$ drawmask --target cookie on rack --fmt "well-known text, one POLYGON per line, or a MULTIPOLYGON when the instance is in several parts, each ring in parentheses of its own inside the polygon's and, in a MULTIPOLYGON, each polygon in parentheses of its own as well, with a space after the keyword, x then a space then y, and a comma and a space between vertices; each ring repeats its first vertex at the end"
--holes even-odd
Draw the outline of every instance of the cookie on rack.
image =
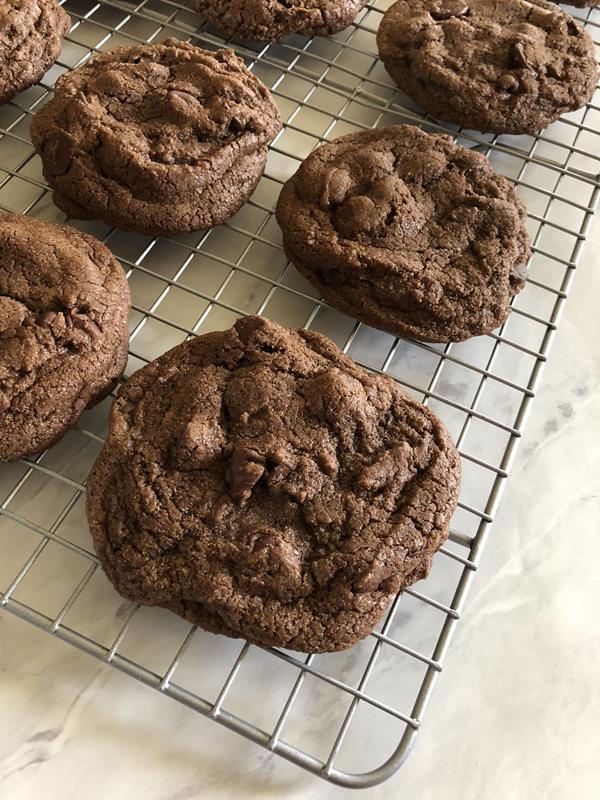
POLYGON ((489 0, 398 0, 384 15, 377 34, 378 50, 387 70, 400 89, 436 118, 482 132, 520 134, 533 133, 548 126, 562 115, 584 106, 592 97, 599 76, 592 37, 569 15, 549 0, 504 0, 500 3, 489 0))
POLYGON ((276 211, 288 257, 333 307, 368 324, 394 334, 434 342, 460 341, 495 330, 509 315, 511 298, 524 287, 530 245, 525 225, 525 209, 508 181, 494 172, 488 160, 476 152, 454 144, 450 136, 429 134, 411 126, 397 126, 343 136, 315 150, 282 189, 276 211))
POLYGON ((287 329, 260 317, 244 317, 228 331, 210 333, 185 342, 134 374, 121 388, 111 411, 109 436, 88 480, 87 513, 95 548, 108 576, 122 596, 145 604, 163 606, 210 631, 263 644, 311 652, 341 651, 369 634, 396 593, 427 575, 433 555, 447 537, 449 522, 456 505, 460 476, 459 455, 438 417, 413 399, 390 378, 365 372, 322 334, 287 329))
POLYGON ((128 339, 127 319, 130 302, 129 287, 122 268, 105 246, 93 238, 70 227, 43 222, 16 214, 0 214, 0 461, 12 461, 24 456, 38 454, 53 444, 76 422, 83 411, 105 397, 114 387, 126 364, 128 339))
POLYGON ((0 103, 6 102, 22 91, 38 82, 55 61, 59 54, 63 40, 70 28, 69 16, 55 0, 0 0, 0 103))
POLYGON ((44 176, 54 191, 54 201, 67 215, 78 218, 97 218, 121 228, 151 235, 169 234, 213 228, 233 215, 247 200, 264 172, 268 144, 282 127, 280 118, 269 91, 230 50, 210 52, 171 38, 160 44, 121 48, 101 54, 58 80, 54 99, 35 115, 32 125, 32 140, 42 159, 44 176))
POLYGON ((284 2, 277 0, 189 0, 189 5, 218 27, 226 36, 248 41, 278 41, 291 34, 314 35, 331 35, 349 26, 359 12, 366 5, 367 0, 288 0, 284 2))

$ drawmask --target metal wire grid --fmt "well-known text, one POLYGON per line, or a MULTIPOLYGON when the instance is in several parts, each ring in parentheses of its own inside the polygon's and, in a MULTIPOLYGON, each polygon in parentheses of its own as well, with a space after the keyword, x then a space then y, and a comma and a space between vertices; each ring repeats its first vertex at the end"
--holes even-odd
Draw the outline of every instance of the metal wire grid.
MULTIPOLYGON (((374 33, 388 1, 368 5, 351 28, 329 39, 292 36, 284 43, 254 47, 228 42, 272 89, 286 123, 272 146, 266 172, 251 201, 228 223, 215 230, 165 240, 123 233, 98 223, 74 223, 105 241, 126 268, 133 294, 129 372, 191 335, 229 326, 242 313, 260 313, 278 321, 323 331, 365 367, 388 374, 440 414, 458 442, 463 464, 463 487, 450 538, 426 581, 396 597, 383 622, 370 637, 347 653, 314 656, 252 646, 204 633, 166 612, 124 603, 107 583, 92 552, 83 509, 85 479, 104 438, 109 400, 82 416, 79 426, 51 450, 33 460, 3 466, 0 475, 0 606, 327 780, 350 787, 366 787, 387 779, 399 768, 414 742, 496 511, 557 326, 599 194, 600 135, 598 99, 536 136, 484 136, 454 129, 456 140, 484 153, 514 183, 527 204, 534 251, 527 288, 514 302, 512 316, 499 332, 460 344, 436 346, 401 340, 373 330, 328 308, 286 261, 272 210, 282 183, 317 144, 348 132, 409 121, 429 130, 443 130, 393 87, 376 55, 374 33)), ((53 205, 29 141, 29 118, 47 99, 58 74, 85 61, 93 51, 175 35, 212 49, 223 44, 214 31, 181 5, 161 0, 139 2, 66 0, 73 26, 58 63, 43 82, 0 109, 0 207, 48 219, 63 219, 53 205)), ((591 10, 579 18, 597 35, 600 12, 591 10)))

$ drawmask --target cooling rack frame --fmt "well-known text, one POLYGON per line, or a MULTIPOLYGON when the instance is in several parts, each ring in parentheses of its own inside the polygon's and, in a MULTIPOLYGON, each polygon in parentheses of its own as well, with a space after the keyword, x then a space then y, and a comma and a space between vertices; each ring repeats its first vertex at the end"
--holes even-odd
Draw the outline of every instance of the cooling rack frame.
MULTIPOLYGON (((135 605, 118 605, 116 634, 108 639, 86 634, 83 626, 71 622, 101 573, 80 515, 87 466, 101 444, 107 406, 86 413, 75 431, 49 452, 0 472, 0 607, 330 782, 353 788, 370 787, 393 776, 410 752, 440 672, 494 518, 533 402, 600 194, 600 109, 597 96, 586 108, 531 137, 484 136, 437 124, 397 91, 376 56, 374 33, 387 1, 367 5, 350 28, 328 39, 292 36, 286 42, 254 47, 227 41, 272 90, 286 123, 271 148, 266 174, 250 202, 232 220, 214 231, 164 239, 124 234, 97 223, 74 223, 105 241, 121 261, 133 287, 129 372, 187 336, 229 324, 242 313, 263 313, 280 321, 325 331, 364 367, 391 375, 411 393, 433 407, 454 429, 464 466, 479 477, 472 479, 475 501, 461 493, 458 518, 435 564, 452 565, 453 580, 426 581, 398 595, 377 629, 362 646, 359 669, 321 662, 318 656, 260 648, 274 672, 290 668, 292 677, 269 730, 227 707, 257 647, 232 643, 224 679, 209 699, 179 681, 179 672, 196 642, 207 648, 210 635, 188 625, 170 651, 168 661, 160 670, 127 653, 126 644, 144 610, 135 605), (451 132, 457 141, 485 153, 525 197, 534 245, 533 265, 526 290, 514 301, 511 319, 498 331, 473 344, 439 346, 410 342, 378 333, 328 308, 285 260, 272 211, 280 185, 315 146, 345 132, 407 121, 428 130, 451 132), (318 701, 323 685, 344 703, 323 757, 290 740, 286 732, 294 713, 318 701), (365 708, 397 723, 395 738, 387 735, 378 765, 357 772, 336 765, 352 734, 360 747, 357 719, 365 708), (394 658, 420 667, 418 686, 407 706, 373 690, 381 663, 395 664, 394 658), (68 556, 79 566, 50 577, 53 586, 68 584, 66 597, 50 612, 44 604, 44 569, 68 556), (403 636, 426 613, 438 614, 433 639, 403 636), (22 549, 22 557, 2 584, 2 562, 10 562, 22 549), (493 432, 504 438, 491 457, 485 450, 493 432), (63 493, 67 501, 55 509, 49 496, 63 493), (320 688, 302 700, 308 680, 320 688), (475 484, 487 475, 484 494, 477 495, 475 484), (403 619, 403 604, 410 599, 414 611, 403 619), (46 518, 38 516, 45 503, 54 509, 46 518), (505 409, 504 391, 512 398, 505 409)), ((30 116, 48 99, 55 79, 62 72, 83 63, 92 53, 121 44, 160 40, 171 34, 215 50, 224 41, 185 6, 170 1, 66 0, 73 25, 60 59, 42 83, 0 108, 0 207, 48 219, 64 219, 52 205, 28 136, 30 116)), ((575 12, 597 39, 600 11, 575 12)), ((172 630, 174 618, 165 611, 158 624, 161 630, 172 630)), ((88 608, 86 621, 95 625, 88 608)))

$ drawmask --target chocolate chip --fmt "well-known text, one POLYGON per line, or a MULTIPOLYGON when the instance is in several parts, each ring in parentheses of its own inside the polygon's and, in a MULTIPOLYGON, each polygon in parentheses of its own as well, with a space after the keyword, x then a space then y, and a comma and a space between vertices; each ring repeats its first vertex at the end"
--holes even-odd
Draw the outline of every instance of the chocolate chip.
POLYGON ((523 67, 527 67, 529 66, 524 48, 519 42, 513 44, 511 53, 513 61, 516 66, 523 67))
POLYGON ((435 21, 441 21, 448 20, 454 17, 464 17, 469 15, 470 10, 468 5, 461 2, 453 2, 451 3, 445 3, 443 8, 437 11, 431 11, 430 14, 435 21))
POLYGON ((547 65, 546 70, 547 74, 551 77, 558 79, 562 78, 561 72, 557 65, 553 63, 547 65))
POLYGON ((519 90, 520 84, 518 79, 513 74, 508 73, 501 75, 498 81, 500 88, 507 92, 511 94, 515 93, 519 90))
POLYGON ((181 90, 171 90, 169 93, 170 96, 173 96, 182 101, 189 106, 198 102, 196 97, 189 93, 181 90))
POLYGON ((243 501, 250 497, 253 487, 260 479, 265 471, 264 458, 257 452, 244 447, 234 449, 230 461, 229 472, 230 496, 238 503, 243 501))
POLYGON ((175 454, 178 467, 183 470, 206 468, 212 464, 221 454, 222 448, 224 442, 222 432, 216 420, 207 417, 201 414, 192 417, 182 431, 175 454))
POLYGON ((229 125, 229 129, 233 132, 240 132, 246 129, 246 124, 241 120, 233 116, 229 125))
POLYGON ((65 175, 71 167, 73 154, 72 151, 71 141, 68 135, 61 130, 57 130, 48 136, 44 144, 44 162, 46 169, 51 176, 56 176, 65 175))

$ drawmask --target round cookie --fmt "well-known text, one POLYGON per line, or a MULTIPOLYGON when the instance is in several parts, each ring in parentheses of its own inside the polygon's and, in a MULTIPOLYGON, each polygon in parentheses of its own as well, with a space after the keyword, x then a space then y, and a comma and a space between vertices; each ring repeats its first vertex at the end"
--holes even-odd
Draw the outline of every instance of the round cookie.
POLYGON ((53 444, 76 422, 83 411, 105 397, 114 387, 126 364, 128 339, 127 319, 130 301, 129 287, 122 269, 106 247, 92 237, 66 226, 47 223, 14 214, 0 214, 0 463, 39 453, 53 444))
POLYGON ((123 596, 142 603, 166 607, 207 630, 263 644, 313 652, 343 650, 370 633, 396 592, 428 574, 433 555, 445 540, 457 499, 460 471, 458 454, 438 417, 403 392, 392 379, 363 371, 322 334, 290 330, 259 317, 244 317, 229 331, 210 333, 184 343, 133 375, 121 388, 111 411, 109 436, 88 480, 87 513, 96 551, 109 578, 123 596))
POLYGON ((282 189, 276 211, 288 257, 332 306, 368 324, 398 335, 434 342, 459 341, 496 329, 509 315, 511 299, 524 285, 530 246, 525 226, 525 209, 507 180, 494 172, 484 156, 454 144, 449 136, 428 134, 412 126, 397 126, 344 136, 315 150, 282 189))
POLYGON ((368 0, 288 0, 284 3, 279 0, 189 0, 189 5, 195 10, 199 12, 228 36, 248 41, 277 41, 293 33, 309 36, 316 35, 330 35, 346 28, 365 5, 368 0))
POLYGON ((154 235, 200 230, 214 227, 232 216, 247 200, 264 172, 268 144, 281 128, 280 117, 268 90, 230 50, 210 52, 170 38, 165 43, 116 49, 96 57, 58 80, 54 99, 35 115, 32 125, 32 140, 42 159, 44 176, 54 190, 54 202, 71 217, 94 217, 124 229, 154 235))
POLYGON ((70 30, 70 18, 55 0, 0 0, 0 103, 4 103, 39 81, 55 61, 60 52, 62 41, 70 30))
POLYGON ((593 96, 598 74, 592 38, 572 17, 547 0, 439 0, 399 0, 384 15, 377 34, 378 49, 388 72, 400 88, 436 118, 482 132, 521 134, 533 133, 549 125, 563 114, 580 108, 593 96))

